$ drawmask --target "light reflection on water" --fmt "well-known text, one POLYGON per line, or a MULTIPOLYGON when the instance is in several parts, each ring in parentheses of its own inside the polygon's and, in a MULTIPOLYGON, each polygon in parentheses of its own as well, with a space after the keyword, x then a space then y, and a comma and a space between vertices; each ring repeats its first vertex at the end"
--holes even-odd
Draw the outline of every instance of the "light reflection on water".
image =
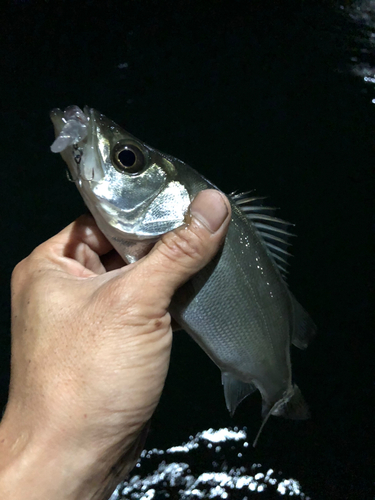
POLYGON ((198 433, 195 437, 191 436, 187 442, 164 450, 158 449, 144 450, 129 480, 121 483, 117 487, 110 500, 154 500, 167 498, 174 499, 236 499, 247 500, 256 495, 269 499, 278 499, 283 496, 289 496, 305 500, 312 500, 302 492, 299 482, 291 478, 283 478, 281 472, 270 469, 266 470, 261 464, 249 464, 243 457, 249 445, 247 438, 246 428, 240 429, 223 428, 218 430, 209 429, 198 433))
MULTIPOLYGON (((348 7, 341 6, 340 8, 346 12, 362 29, 360 44, 354 44, 354 48, 356 53, 351 59, 354 74, 356 74, 362 77, 364 82, 374 84, 375 82, 375 69, 373 56, 375 45, 375 0, 357 0, 353 2, 350 2, 348 7)), ((375 104, 375 99, 372 99, 372 103, 375 104)))

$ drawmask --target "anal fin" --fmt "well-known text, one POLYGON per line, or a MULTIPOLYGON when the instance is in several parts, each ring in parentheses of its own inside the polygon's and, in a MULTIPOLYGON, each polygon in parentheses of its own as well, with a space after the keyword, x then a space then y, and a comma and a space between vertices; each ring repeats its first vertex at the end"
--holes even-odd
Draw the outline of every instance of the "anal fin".
POLYGON ((257 389, 255 385, 251 383, 247 383, 243 382, 236 378, 228 372, 222 372, 222 383, 224 387, 224 394, 227 408, 232 417, 237 407, 241 402, 244 399, 249 395, 256 391, 257 389))

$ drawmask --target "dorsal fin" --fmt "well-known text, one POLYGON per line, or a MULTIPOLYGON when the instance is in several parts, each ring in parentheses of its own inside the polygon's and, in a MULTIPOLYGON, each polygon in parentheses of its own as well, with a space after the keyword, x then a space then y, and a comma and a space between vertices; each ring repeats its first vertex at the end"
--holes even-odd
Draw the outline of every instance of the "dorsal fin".
POLYGON ((274 216, 275 208, 263 205, 263 201, 266 197, 251 196, 252 191, 240 193, 233 192, 229 195, 232 201, 244 214, 252 223, 265 244, 269 254, 279 269, 285 280, 288 272, 286 268, 289 264, 286 258, 292 255, 286 249, 291 245, 289 238, 296 235, 289 232, 289 227, 294 225, 274 216))

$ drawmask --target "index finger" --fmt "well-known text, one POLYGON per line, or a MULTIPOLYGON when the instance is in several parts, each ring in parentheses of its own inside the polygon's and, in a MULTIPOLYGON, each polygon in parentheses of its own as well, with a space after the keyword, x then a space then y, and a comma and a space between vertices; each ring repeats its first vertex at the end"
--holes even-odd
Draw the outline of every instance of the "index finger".
POLYGON ((113 247, 111 244, 100 230, 91 214, 84 214, 57 234, 57 235, 51 238, 50 242, 57 244, 57 253, 61 256, 73 258, 77 260, 77 244, 87 245, 87 247, 99 256, 101 256, 111 251, 113 247))

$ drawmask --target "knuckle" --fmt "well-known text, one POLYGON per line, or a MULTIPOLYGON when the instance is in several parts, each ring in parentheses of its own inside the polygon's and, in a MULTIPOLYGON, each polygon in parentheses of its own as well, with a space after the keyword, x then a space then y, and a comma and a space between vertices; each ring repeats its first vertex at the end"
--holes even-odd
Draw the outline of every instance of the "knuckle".
POLYGON ((32 253, 30 254, 30 258, 34 260, 35 259, 43 258, 46 256, 56 252, 60 247, 61 245, 53 240, 53 238, 42 243, 34 249, 32 253))
POLYGON ((30 274, 29 265, 29 261, 30 257, 27 257, 18 263, 15 267, 12 272, 11 279, 11 283, 12 297, 14 293, 17 295, 25 286, 26 281, 27 281, 30 274))
POLYGON ((11 281, 13 285, 16 284, 24 273, 26 264, 26 259, 24 259, 18 263, 15 267, 12 272, 11 279, 11 281))
POLYGON ((205 245, 198 233, 194 232, 185 227, 172 233, 168 233, 162 237, 162 241, 165 246, 165 253, 170 260, 175 261, 185 260, 192 261, 199 260, 203 258, 205 254, 205 245))
POLYGON ((29 279, 33 277, 37 273, 41 270, 41 262, 45 252, 44 244, 41 244, 36 248, 25 258, 18 263, 14 268, 12 272, 11 279, 11 285, 13 289, 17 289, 25 283, 29 279))

